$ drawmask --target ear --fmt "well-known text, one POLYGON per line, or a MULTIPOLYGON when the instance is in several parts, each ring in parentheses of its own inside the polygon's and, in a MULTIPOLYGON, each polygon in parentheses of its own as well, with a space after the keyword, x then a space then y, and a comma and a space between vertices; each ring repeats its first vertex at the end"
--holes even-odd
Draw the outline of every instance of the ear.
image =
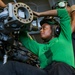
POLYGON ((61 29, 60 26, 55 25, 55 26, 52 27, 52 30, 55 37, 58 37, 60 34, 61 29))

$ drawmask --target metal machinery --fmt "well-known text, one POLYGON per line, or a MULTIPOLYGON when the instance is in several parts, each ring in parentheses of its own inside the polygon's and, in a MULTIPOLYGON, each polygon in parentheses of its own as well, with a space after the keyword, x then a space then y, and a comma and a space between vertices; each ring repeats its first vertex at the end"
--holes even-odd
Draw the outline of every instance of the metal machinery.
POLYGON ((5 57, 3 59, 3 63, 4 65, 7 61, 8 60, 14 60, 22 62, 24 62, 28 63, 32 65, 36 65, 38 62, 37 57, 29 52, 28 50, 23 47, 22 46, 18 39, 19 33, 22 28, 24 28, 28 30, 30 29, 30 24, 33 20, 33 15, 32 11, 29 6, 23 3, 17 3, 11 4, 13 3, 8 3, 7 7, 2 9, 1 8, 0 17, 0 52, 2 56, 3 57, 0 57, 0 58, 5 57))

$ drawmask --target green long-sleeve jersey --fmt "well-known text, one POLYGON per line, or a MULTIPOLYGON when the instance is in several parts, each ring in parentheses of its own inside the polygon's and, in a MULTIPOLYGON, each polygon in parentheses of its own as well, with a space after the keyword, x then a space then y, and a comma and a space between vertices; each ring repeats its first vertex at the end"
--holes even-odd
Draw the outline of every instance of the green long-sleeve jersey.
POLYGON ((57 9, 57 14, 60 19, 61 32, 60 33, 59 37, 54 38, 47 43, 45 44, 41 44, 37 42, 36 41, 31 39, 27 36, 25 31, 21 31, 20 34, 20 38, 19 38, 23 45, 24 46, 29 50, 31 51, 38 56, 40 63, 40 68, 44 68, 53 61, 58 61, 66 63, 71 66, 74 67, 74 56, 72 44, 72 40, 71 33, 72 35, 71 26, 71 20, 69 15, 66 9, 57 9))

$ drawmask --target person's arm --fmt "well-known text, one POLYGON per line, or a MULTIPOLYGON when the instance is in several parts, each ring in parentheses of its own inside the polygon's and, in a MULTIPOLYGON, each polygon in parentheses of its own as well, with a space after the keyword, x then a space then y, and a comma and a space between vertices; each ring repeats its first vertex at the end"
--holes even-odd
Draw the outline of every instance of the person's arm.
POLYGON ((72 32, 75 32, 75 11, 73 12, 72 13, 72 23, 71 21, 72 27, 72 32))
POLYGON ((57 16, 57 10, 49 10, 47 11, 41 12, 37 12, 33 11, 33 14, 39 17, 46 16, 57 16))
POLYGON ((63 39, 67 40, 71 42, 71 36, 72 32, 71 25, 71 18, 67 10, 68 9, 58 9, 58 17, 60 17, 60 23, 61 29, 61 33, 60 33, 63 38, 63 39))
POLYGON ((6 7, 6 4, 1 0, 0 1, 0 7, 6 7))
POLYGON ((72 28, 72 32, 75 32, 75 5, 72 5, 71 8, 71 22, 72 28))
POLYGON ((40 50, 46 45, 42 44, 41 44, 30 38, 25 30, 22 30, 21 32, 20 30, 19 39, 23 46, 35 54, 38 55, 40 50))

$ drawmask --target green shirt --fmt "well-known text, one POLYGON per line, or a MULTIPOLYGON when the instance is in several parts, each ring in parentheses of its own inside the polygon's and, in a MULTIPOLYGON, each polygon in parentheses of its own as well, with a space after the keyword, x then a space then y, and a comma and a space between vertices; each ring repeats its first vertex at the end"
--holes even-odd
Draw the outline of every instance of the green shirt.
POLYGON ((72 44, 71 32, 72 34, 71 27, 71 20, 69 15, 66 9, 57 9, 57 12, 58 16, 60 19, 61 32, 59 36, 60 37, 54 38, 47 43, 46 44, 42 44, 38 43, 34 40, 31 39, 27 36, 25 31, 22 31, 20 34, 20 40, 24 46, 38 56, 40 63, 40 68, 44 68, 53 61, 57 61, 64 62, 73 67, 74 67, 74 56, 72 44))

